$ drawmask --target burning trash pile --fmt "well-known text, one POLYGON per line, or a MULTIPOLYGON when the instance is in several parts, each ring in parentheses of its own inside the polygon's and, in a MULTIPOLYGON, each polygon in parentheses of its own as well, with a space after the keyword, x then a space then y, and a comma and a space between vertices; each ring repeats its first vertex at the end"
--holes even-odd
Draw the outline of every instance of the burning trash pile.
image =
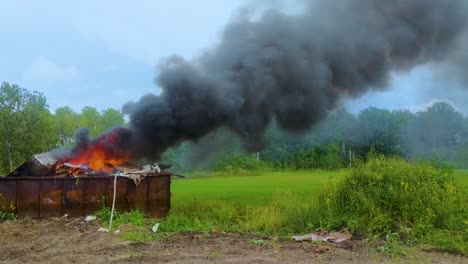
POLYGON ((0 195, 5 198, 5 203, 13 206, 15 214, 20 218, 28 218, 39 219, 68 215, 73 217, 86 216, 100 209, 104 206, 123 212, 138 210, 156 218, 164 218, 170 210, 170 192, 171 176, 181 176, 165 170, 171 166, 158 164, 140 166, 130 161, 142 158, 136 154, 133 131, 127 128, 116 127, 94 139, 90 137, 88 130, 80 128, 75 134, 75 143, 74 147, 56 149, 49 152, 34 155, 27 161, 5 177, 0 177, 0 195))
POLYGON ((75 135, 75 146, 70 149, 57 149, 49 152, 33 155, 31 159, 23 164, 7 176, 46 176, 50 177, 65 176, 117 176, 130 178, 137 184, 147 175, 160 173, 162 169, 170 168, 170 165, 161 165, 161 167, 157 164, 140 166, 134 163, 130 162, 131 154, 131 132, 128 128, 118 127, 91 140, 88 129, 79 129, 75 135))

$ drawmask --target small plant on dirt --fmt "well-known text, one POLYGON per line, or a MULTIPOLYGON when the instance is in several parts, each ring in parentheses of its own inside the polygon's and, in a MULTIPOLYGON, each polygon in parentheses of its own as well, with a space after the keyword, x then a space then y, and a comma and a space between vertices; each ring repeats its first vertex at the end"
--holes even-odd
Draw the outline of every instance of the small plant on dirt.
MULTIPOLYGON (((113 229, 115 229, 122 225, 126 224, 130 224, 132 225, 141 227, 146 225, 145 214, 138 210, 133 210, 129 212, 122 214, 115 210, 114 209, 113 222, 113 229)), ((102 208, 94 214, 101 220, 104 225, 108 225, 110 221, 111 209, 107 207, 102 208)))
POLYGON ((15 207, 11 203, 9 204, 6 202, 4 197, 0 194, 0 221, 15 220, 17 219, 17 217, 15 213, 15 207))
MULTIPOLYGON (((130 225, 120 232, 119 237, 124 240, 136 242, 146 242, 153 241, 157 240, 161 238, 161 233, 153 232, 150 227, 154 225, 155 221, 147 218, 143 212, 137 210, 133 210, 129 212, 125 213, 120 213, 114 209, 114 214, 112 227, 112 231, 120 228, 124 225, 130 225)), ((111 209, 107 207, 103 207, 103 208, 94 214, 100 219, 102 223, 106 228, 109 224, 111 213, 111 209)))
MULTIPOLYGON (((102 207, 99 211, 95 212, 95 214, 100 220, 103 224, 107 226, 109 224, 111 215, 111 208, 107 207, 102 207)), ((113 221, 115 221, 120 217, 120 213, 116 210, 114 210, 113 221)))
POLYGON ((251 242, 252 244, 257 245, 265 245, 267 241, 263 239, 252 239, 251 242))
POLYGON ((379 251, 388 255, 393 258, 397 258, 403 256, 407 256, 408 254, 407 250, 401 245, 400 239, 400 235, 401 234, 397 233, 386 234, 386 244, 377 248, 378 250, 379 251))
POLYGON ((468 255, 468 229, 462 230, 451 230, 441 229, 430 226, 419 225, 414 227, 408 238, 417 243, 421 245, 422 249, 429 250, 441 250, 447 252, 460 254, 464 255, 468 255))

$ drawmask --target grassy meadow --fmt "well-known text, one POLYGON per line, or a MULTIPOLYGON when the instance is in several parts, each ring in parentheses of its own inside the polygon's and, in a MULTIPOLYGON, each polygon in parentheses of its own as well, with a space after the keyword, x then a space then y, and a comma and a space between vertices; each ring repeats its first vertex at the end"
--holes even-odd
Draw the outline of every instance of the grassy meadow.
MULTIPOLYGON (((171 189, 171 210, 167 218, 160 222, 159 232, 209 231, 213 230, 255 233, 272 236, 288 237, 293 234, 304 234, 312 231, 349 229, 357 238, 383 239, 390 243, 389 248, 394 251, 400 244, 415 245, 426 245, 430 248, 466 255, 468 251, 468 237, 467 233, 468 221, 468 202, 465 194, 468 190, 468 170, 456 170, 452 173, 426 164, 414 165, 398 159, 384 159, 377 158, 352 170, 268 171, 229 173, 198 173, 189 175, 186 179, 173 179, 171 189)), ((154 224, 157 220, 143 221, 141 212, 132 212, 123 215, 117 222, 142 225, 154 224)), ((143 241, 157 239, 158 234, 134 233, 121 234, 124 239, 143 241)), ((104 211, 100 218, 105 220, 108 213, 104 211)))
POLYGON ((200 177, 201 174, 195 174, 199 177, 178 180, 173 180, 171 187, 173 195, 172 198, 172 207, 176 208, 185 204, 189 201, 197 200, 201 202, 214 200, 246 205, 247 206, 258 206, 265 205, 272 201, 276 196, 288 193, 293 194, 303 199, 307 202, 317 197, 323 185, 330 179, 338 176, 343 173, 339 171, 335 171, 313 170, 315 171, 261 172, 252 172, 246 176, 226 175, 227 174, 220 175, 207 172, 205 177, 200 177))
POLYGON ((468 170, 455 170, 454 173, 454 175, 457 181, 459 182, 467 188, 468 188, 468 170))
POLYGON ((341 171, 329 171, 318 170, 314 171, 264 172, 252 172, 247 175, 240 176, 225 174, 213 174, 203 175, 197 174, 198 177, 174 180, 171 187, 172 195, 171 214, 161 227, 163 230, 170 231, 188 230, 193 231, 202 231, 217 229, 229 231, 256 232, 278 235, 284 235, 296 232, 304 232, 313 228, 315 204, 322 188, 329 180, 340 177, 341 171))

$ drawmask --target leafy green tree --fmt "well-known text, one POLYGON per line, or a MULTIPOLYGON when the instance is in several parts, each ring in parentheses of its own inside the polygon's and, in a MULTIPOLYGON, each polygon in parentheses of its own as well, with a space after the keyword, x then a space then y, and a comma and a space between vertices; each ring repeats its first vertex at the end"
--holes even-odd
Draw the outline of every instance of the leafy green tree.
POLYGON ((102 126, 104 130, 117 126, 122 126, 125 124, 125 120, 123 114, 119 111, 112 108, 108 108, 102 112, 102 126))
POLYGON ((77 113, 75 113, 70 107, 66 106, 64 107, 60 107, 55 110, 55 118, 56 128, 59 139, 59 144, 62 146, 67 145, 72 143, 74 131, 78 128, 80 117, 77 113))
POLYGON ((460 142, 461 143, 457 144, 455 161, 457 165, 461 168, 468 169, 468 117, 465 117, 463 121, 463 132, 461 133, 460 142))
POLYGON ((457 145, 461 143, 463 138, 464 124, 463 115, 459 112, 451 105, 445 102, 436 102, 424 111, 417 113, 411 125, 409 145, 411 148, 414 156, 431 156, 436 154, 445 159, 453 159, 455 151, 457 145))
POLYGON ((79 127, 83 127, 89 129, 91 136, 95 137, 102 133, 104 129, 102 122, 101 123, 102 117, 100 114, 96 109, 96 108, 91 107, 87 106, 83 108, 81 112, 81 116, 79 122, 79 127))
POLYGON ((391 111, 374 107, 370 107, 360 112, 358 116, 358 120, 356 144, 358 145, 360 150, 359 154, 364 157, 371 149, 379 153, 387 155, 402 155, 406 153, 406 148, 401 144, 405 143, 407 127, 413 115, 408 111, 391 111))
POLYGON ((54 122, 53 117, 49 112, 45 97, 40 93, 35 91, 31 92, 17 86, 4 82, 0 88, 0 174, 4 174, 15 169, 19 165, 29 158, 33 154, 49 150, 55 146, 57 139, 54 133, 54 122))
POLYGON ((330 146, 340 146, 339 151, 341 158, 345 158, 348 159, 348 165, 351 165, 356 146, 356 139, 360 133, 357 133, 357 120, 355 116, 347 111, 343 107, 330 113, 326 120, 319 125, 312 133, 316 139, 312 141, 318 142, 320 146, 327 148, 329 150, 333 149, 335 154, 337 153, 335 148, 330 146))

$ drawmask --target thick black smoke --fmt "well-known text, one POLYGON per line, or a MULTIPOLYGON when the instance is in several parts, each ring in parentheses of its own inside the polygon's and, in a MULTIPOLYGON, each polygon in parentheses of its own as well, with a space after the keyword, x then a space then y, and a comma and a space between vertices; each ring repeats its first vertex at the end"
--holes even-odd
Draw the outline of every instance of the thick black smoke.
POLYGON ((136 153, 140 156, 157 158, 169 147, 186 140, 196 140, 219 127, 228 127, 241 136, 248 151, 262 148, 264 131, 274 118, 283 129, 294 131, 307 130, 334 109, 343 97, 357 97, 372 89, 385 87, 392 71, 405 70, 420 64, 445 60, 458 36, 464 32, 467 25, 467 9, 462 0, 344 0, 330 1, 322 0, 304 8, 304 13, 296 16, 290 16, 277 11, 269 11, 256 21, 244 16, 237 18, 227 26, 218 45, 199 59, 190 62, 174 55, 162 63, 157 81, 162 90, 161 95, 148 95, 135 102, 127 104, 124 109, 130 116, 137 148, 136 153))

